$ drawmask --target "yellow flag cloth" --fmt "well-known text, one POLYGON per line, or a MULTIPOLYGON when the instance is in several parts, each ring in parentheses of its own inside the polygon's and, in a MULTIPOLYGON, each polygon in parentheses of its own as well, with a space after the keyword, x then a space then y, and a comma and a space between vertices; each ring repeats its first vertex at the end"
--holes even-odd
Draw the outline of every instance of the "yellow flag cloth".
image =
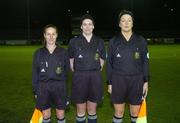
POLYGON ((147 123, 147 119, 146 108, 146 103, 145 99, 144 99, 141 105, 140 109, 136 123, 147 123))
POLYGON ((42 113, 42 112, 36 108, 35 109, 33 113, 32 117, 30 121, 30 123, 42 123, 42 118, 43 120, 42 113))

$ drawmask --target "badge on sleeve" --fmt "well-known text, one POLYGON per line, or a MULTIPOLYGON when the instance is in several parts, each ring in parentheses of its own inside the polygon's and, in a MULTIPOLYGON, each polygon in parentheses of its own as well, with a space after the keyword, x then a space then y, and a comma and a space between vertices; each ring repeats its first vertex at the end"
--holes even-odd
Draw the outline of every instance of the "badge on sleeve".
POLYGON ((149 60, 149 53, 147 53, 147 57, 149 60))

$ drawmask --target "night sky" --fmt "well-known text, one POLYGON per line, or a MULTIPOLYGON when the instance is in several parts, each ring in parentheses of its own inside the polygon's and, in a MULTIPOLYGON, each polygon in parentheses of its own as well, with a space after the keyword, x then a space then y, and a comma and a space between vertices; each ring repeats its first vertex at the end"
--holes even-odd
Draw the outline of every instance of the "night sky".
POLYGON ((28 25, 28 9, 29 11, 29 22, 31 30, 40 30, 45 25, 51 23, 57 25, 60 29, 65 30, 70 26, 69 18, 82 15, 88 13, 92 15, 95 19, 95 24, 96 30, 112 31, 118 30, 117 23, 117 17, 121 9, 127 9, 133 11, 135 18, 135 29, 139 31, 169 31, 180 32, 180 20, 179 18, 180 14, 180 10, 178 6, 178 0, 87 0, 29 0, 29 5, 27 0, 0 0, 0 31, 1 32, 0 36, 2 36, 2 33, 8 32, 12 32, 18 30, 23 30, 27 31, 28 25))

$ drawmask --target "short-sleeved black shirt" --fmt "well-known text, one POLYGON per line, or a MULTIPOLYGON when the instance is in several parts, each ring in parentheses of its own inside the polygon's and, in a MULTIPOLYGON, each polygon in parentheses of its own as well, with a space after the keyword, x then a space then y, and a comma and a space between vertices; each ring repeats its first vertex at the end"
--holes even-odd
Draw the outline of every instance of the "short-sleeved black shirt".
POLYGON ((113 72, 115 72, 121 75, 134 75, 143 74, 144 80, 144 82, 147 82, 149 78, 147 77, 149 76, 148 69, 148 62, 149 57, 148 53, 147 44, 146 40, 141 36, 134 34, 133 34, 129 40, 130 41, 126 41, 125 37, 121 34, 113 37, 110 41, 108 49, 107 68, 107 73, 108 81, 110 82, 109 84, 111 84, 110 80, 111 80, 111 76, 113 72))
POLYGON ((49 52, 47 48, 45 47, 38 49, 34 54, 33 64, 33 68, 32 73, 33 73, 32 78, 32 82, 34 91, 37 92, 37 87, 39 82, 43 82, 58 81, 65 81, 66 79, 67 72, 69 68, 69 60, 67 51, 63 48, 57 46, 52 54, 50 53, 49 52))
POLYGON ((82 35, 79 35, 79 36, 72 39, 70 41, 68 49, 69 56, 70 58, 74 58, 74 69, 77 70, 81 71, 86 70, 100 70, 101 66, 100 65, 100 58, 105 60, 106 58, 106 52, 104 44, 104 41, 100 38, 94 35, 92 37, 90 42, 87 42, 86 38, 82 35))

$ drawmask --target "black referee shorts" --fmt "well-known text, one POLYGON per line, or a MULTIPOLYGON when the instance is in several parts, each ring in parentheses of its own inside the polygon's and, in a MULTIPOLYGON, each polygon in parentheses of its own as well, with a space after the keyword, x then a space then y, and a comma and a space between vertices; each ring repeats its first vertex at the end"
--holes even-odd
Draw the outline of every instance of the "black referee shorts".
POLYGON ((101 71, 75 71, 73 75, 72 91, 71 98, 72 96, 72 101, 76 103, 76 104, 83 103, 87 101, 89 101, 97 103, 101 102, 103 98, 103 82, 102 78, 101 71))
POLYGON ((56 82, 52 82, 52 81, 50 82, 40 82, 39 87, 38 95, 37 100, 38 108, 39 106, 41 110, 45 110, 52 107, 54 104, 55 108, 64 110, 66 108, 67 100, 66 89, 66 85, 64 81, 56 82))
POLYGON ((137 105, 141 104, 142 100, 143 92, 143 83, 144 85, 143 76, 141 75, 136 75, 126 76, 118 75, 117 73, 113 73, 112 76, 111 83, 112 81, 112 90, 111 99, 113 104, 119 104, 126 103, 126 102, 133 105, 137 105))

